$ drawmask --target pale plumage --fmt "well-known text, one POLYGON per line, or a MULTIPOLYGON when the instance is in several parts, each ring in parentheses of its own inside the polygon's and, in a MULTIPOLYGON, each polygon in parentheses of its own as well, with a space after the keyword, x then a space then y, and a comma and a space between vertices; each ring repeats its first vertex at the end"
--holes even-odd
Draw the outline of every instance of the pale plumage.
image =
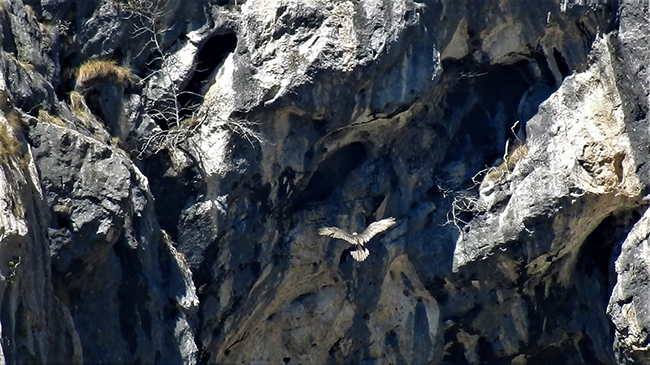
POLYGON ((325 227, 318 230, 318 234, 338 239, 345 240, 357 248, 351 252, 353 258, 358 261, 364 261, 369 255, 368 249, 364 247, 374 236, 388 229, 396 224, 396 220, 393 217, 385 219, 370 224, 362 233, 358 234, 354 232, 351 234, 337 227, 325 227))

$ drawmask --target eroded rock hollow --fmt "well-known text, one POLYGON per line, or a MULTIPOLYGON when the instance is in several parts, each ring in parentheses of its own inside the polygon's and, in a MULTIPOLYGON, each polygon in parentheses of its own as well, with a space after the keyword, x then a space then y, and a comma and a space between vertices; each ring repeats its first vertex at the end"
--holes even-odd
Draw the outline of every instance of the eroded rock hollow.
POLYGON ((621 2, 522 1, 304 0, 5 0, 0 2, 0 319, 1 363, 268 363, 275 364, 372 363, 389 364, 536 363, 644 363, 650 361, 649 205, 649 100, 650 26, 647 5, 621 2), (397 224, 371 240, 366 261, 353 260, 348 242, 318 235, 319 228, 332 225, 353 233, 390 216, 397 224))

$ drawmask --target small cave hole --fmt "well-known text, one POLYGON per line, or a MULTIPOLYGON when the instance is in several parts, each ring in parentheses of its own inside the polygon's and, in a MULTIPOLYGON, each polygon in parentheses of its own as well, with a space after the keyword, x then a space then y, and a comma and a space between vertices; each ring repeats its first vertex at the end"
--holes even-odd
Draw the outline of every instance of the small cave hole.
POLYGON ((321 163, 313 174, 307 186, 296 198, 294 208, 296 210, 300 210, 310 203, 326 201, 337 188, 343 184, 347 178, 349 174, 361 165, 367 157, 367 153, 364 145, 360 142, 355 142, 339 149, 334 152, 321 163))
POLYGON ((497 357, 491 343, 487 339, 483 337, 479 337, 478 342, 478 351, 479 357, 482 361, 486 361, 488 363, 496 361, 497 357))
POLYGON ((200 102, 200 95, 204 95, 206 86, 208 86, 209 80, 216 70, 222 63, 229 54, 235 50, 237 43, 237 38, 235 34, 229 33, 230 34, 219 35, 209 38, 201 48, 198 54, 194 72, 184 91, 178 98, 178 102, 184 109, 183 119, 191 114, 191 106, 200 102))
POLYGON ((349 250, 343 250, 345 251, 341 252, 341 257, 339 257, 339 264, 342 264, 348 261, 348 254, 350 253, 349 250))
POLYGON ((591 277, 596 275, 604 279, 612 288, 615 281, 613 275, 614 269, 613 264, 617 247, 636 221, 634 212, 625 213, 612 214, 604 219, 588 236, 581 247, 577 263, 577 269, 587 277, 591 277))
POLYGON ((181 215, 184 209, 194 201, 195 197, 199 194, 200 184, 200 179, 199 172, 195 166, 190 166, 179 171, 174 174, 168 174, 173 169, 170 155, 168 151, 161 151, 161 152, 143 160, 142 169, 145 174, 148 178, 151 191, 154 197, 154 205, 160 225, 170 236, 173 242, 178 242, 178 227, 181 215))
POLYGON ((261 272, 261 265, 259 261, 255 261, 250 264, 251 273, 252 273, 254 277, 259 277, 259 276, 261 272))
POLYGON ((284 357, 283 360, 284 363, 287 364, 291 361, 291 358, 289 357, 284 357))
POLYGON ((71 228, 71 223, 69 219, 67 217, 60 214, 56 214, 56 223, 58 228, 65 228, 67 229, 71 228))

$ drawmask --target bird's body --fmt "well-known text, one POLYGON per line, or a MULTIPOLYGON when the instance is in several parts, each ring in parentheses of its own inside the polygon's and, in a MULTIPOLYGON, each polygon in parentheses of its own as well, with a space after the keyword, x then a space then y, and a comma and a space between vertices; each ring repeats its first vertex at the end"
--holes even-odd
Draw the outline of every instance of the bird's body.
POLYGON ((318 234, 347 241, 356 248, 350 253, 354 259, 358 261, 364 261, 369 255, 369 251, 365 246, 374 236, 382 232, 395 225, 397 223, 393 217, 385 219, 370 224, 362 233, 358 234, 354 232, 351 234, 336 227, 325 227, 318 230, 318 234))

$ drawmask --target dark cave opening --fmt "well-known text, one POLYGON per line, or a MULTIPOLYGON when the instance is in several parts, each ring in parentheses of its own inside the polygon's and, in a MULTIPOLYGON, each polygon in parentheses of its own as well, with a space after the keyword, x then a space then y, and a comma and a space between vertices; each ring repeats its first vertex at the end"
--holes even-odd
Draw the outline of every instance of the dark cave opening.
POLYGON ((595 351, 593 341, 588 337, 584 337, 578 341, 578 349, 585 363, 590 364, 606 364, 603 362, 599 361, 595 355, 594 356, 595 351))
POLYGON ((196 64, 194 72, 190 80, 184 90, 178 97, 178 102, 182 109, 181 119, 191 116, 192 106, 199 104, 207 86, 210 80, 209 79, 230 53, 234 51, 237 45, 237 39, 236 35, 232 33, 221 35, 217 35, 209 38, 201 48, 197 56, 196 64))
MULTIPOLYGON (((446 100, 445 119, 460 119, 459 126, 452 139, 443 166, 464 157, 468 178, 476 172, 494 163, 496 159, 503 155, 506 141, 515 137, 510 129, 517 120, 522 101, 527 102, 526 96, 538 88, 547 87, 535 77, 535 62, 527 59, 507 65, 483 66, 464 59, 444 64, 445 70, 461 75, 452 86, 446 100), (457 110, 469 110, 459 117, 457 110)), ((542 99, 534 101, 540 103, 542 99)))
POLYGON ((349 174, 363 163, 367 156, 366 147, 360 142, 356 142, 345 146, 334 152, 321 163, 311 177, 305 189, 301 191, 295 199, 293 206, 294 210, 301 210, 311 203, 324 201, 330 197, 337 188, 343 184, 349 174))
MULTIPOLYGON (((8 53, 13 54, 17 53, 17 47, 14 36, 11 30, 11 27, 7 26, 3 26, 1 31, 2 31, 3 42, 2 43, 2 50, 8 53)), ((6 18, 4 19, 0 20, 3 23, 9 20, 6 18)), ((3 19, 6 15, 6 13, 2 15, 3 19)))
POLYGON ((612 345, 614 341, 614 327, 607 315, 607 308, 616 280, 614 264, 619 255, 622 242, 641 216, 639 209, 625 211, 617 211, 604 218, 599 224, 587 237, 580 247, 574 262, 569 259, 560 265, 571 265, 572 272, 569 286, 565 289, 555 288, 548 293, 542 284, 536 288, 537 304, 530 306, 541 309, 528 315, 532 327, 536 328, 532 337, 540 338, 560 328, 572 329, 577 342, 568 341, 550 348, 531 348, 528 360, 533 362, 548 361, 553 351, 548 351, 554 347, 558 353, 553 355, 561 362, 580 362, 592 364, 616 363, 612 345), (566 327, 569 322, 579 322, 581 327, 566 327), (565 298, 572 298, 568 302, 565 298))
POLYGON ((623 241, 632 228, 641 217, 641 213, 636 210, 621 212, 615 212, 604 219, 589 235, 585 240, 581 247, 577 258, 576 269, 579 274, 584 277, 585 282, 596 280, 600 282, 606 283, 606 289, 599 293, 600 305, 604 311, 607 306, 611 293, 616 281, 616 276, 614 267, 614 263, 620 252, 621 245, 623 241))
POLYGON ((104 114, 102 110, 102 105, 106 100, 102 100, 102 93, 98 90, 94 89, 87 93, 84 97, 87 105, 92 114, 99 117, 100 119, 105 120, 104 114))
POLYGON ((478 354, 480 359, 485 363, 495 363, 498 359, 495 353, 492 345, 484 336, 478 338, 478 354))
POLYGON ((137 345, 137 338, 136 334, 139 330, 147 333, 151 333, 152 319, 150 313, 142 308, 143 304, 149 302, 148 294, 148 290, 143 290, 146 286, 141 275, 137 274, 142 270, 140 262, 137 257, 129 247, 123 234, 113 247, 114 252, 121 262, 122 276, 117 292, 117 297, 119 301, 119 317, 120 333, 129 343, 129 349, 132 355, 136 353, 137 345), (135 322, 129 319, 137 316, 139 320, 135 322))
POLYGON ((57 218, 52 221, 57 223, 54 226, 54 228, 59 229, 63 228, 64 229, 70 229, 72 226, 70 221, 69 218, 61 213, 55 213, 55 218, 57 218))

